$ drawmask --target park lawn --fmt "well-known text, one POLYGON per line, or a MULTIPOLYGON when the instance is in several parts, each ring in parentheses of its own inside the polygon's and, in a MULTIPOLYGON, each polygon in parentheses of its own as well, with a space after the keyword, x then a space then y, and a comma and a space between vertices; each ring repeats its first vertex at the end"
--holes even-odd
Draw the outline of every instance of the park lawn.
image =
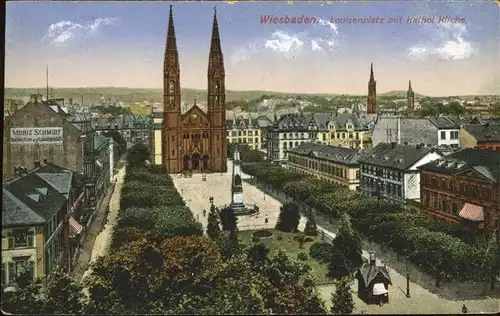
MULTIPOLYGON (((310 266, 312 275, 315 276, 317 285, 332 284, 333 280, 328 277, 327 274, 328 269, 326 264, 321 263, 314 259, 309 257, 309 247, 314 243, 320 241, 320 237, 312 237, 313 241, 305 243, 302 250, 299 247, 299 243, 293 239, 294 234, 282 232, 274 229, 269 229, 273 234, 273 236, 265 238, 260 238, 260 242, 266 245, 272 253, 280 248, 284 249, 292 259, 298 260, 297 255, 302 252, 304 252, 308 255, 308 259, 304 261, 299 261, 310 266), (282 236, 282 240, 277 239, 278 236, 282 236)), ((242 242, 246 245, 252 245, 252 234, 257 230, 248 230, 244 231, 239 231, 238 234, 242 242)))

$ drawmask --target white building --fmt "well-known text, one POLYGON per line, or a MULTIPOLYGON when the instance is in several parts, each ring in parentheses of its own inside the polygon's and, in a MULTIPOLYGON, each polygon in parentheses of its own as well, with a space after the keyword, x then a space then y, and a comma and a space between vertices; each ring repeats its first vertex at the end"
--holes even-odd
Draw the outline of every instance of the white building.
POLYGON ((443 155, 437 150, 419 145, 400 145, 394 143, 381 143, 368 151, 359 159, 360 167, 360 191, 376 196, 391 203, 404 205, 407 200, 420 200, 420 173, 417 168, 422 165, 440 158, 443 155))
POLYGON ((276 162, 285 162, 287 159, 287 150, 294 148, 305 142, 312 142, 316 141, 316 136, 318 129, 312 115, 302 114, 284 114, 279 120, 275 119, 272 126, 268 129, 267 136, 267 156, 268 160, 276 162))
POLYGON ((442 116, 434 119, 429 119, 437 128, 438 146, 448 146, 452 148, 459 148, 459 136, 460 124, 449 118, 444 116, 442 116))

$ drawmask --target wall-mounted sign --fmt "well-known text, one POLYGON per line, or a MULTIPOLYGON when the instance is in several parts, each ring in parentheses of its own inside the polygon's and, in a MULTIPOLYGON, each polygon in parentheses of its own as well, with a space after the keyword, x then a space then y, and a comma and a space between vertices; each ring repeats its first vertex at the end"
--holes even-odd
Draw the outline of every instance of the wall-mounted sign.
POLYGON ((13 144, 63 144, 63 127, 32 127, 30 128, 11 128, 10 133, 10 143, 13 144))

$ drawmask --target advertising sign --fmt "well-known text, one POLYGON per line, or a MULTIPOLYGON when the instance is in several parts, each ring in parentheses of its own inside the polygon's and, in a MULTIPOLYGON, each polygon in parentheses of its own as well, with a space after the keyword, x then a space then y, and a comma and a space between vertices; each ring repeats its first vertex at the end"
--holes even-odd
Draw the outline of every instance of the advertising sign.
POLYGON ((33 127, 31 128, 11 128, 10 135, 10 143, 13 144, 63 144, 63 127, 33 127))

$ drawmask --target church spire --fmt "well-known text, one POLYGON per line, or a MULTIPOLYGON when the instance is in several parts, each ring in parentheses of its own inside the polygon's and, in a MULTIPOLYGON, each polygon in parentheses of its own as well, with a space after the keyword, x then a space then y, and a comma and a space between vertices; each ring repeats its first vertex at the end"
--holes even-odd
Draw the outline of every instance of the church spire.
POLYGON ((215 53, 221 53, 221 48, 219 31, 216 8, 214 6, 214 16, 213 21, 212 34, 210 50, 210 54, 215 53))
POLYGON ((411 80, 409 80, 409 86, 408 90, 410 91, 414 91, 412 89, 411 83, 411 80))
POLYGON ((170 5, 169 16, 168 28, 167 37, 166 49, 165 53, 169 52, 173 52, 177 53, 177 49, 175 33, 174 23, 172 5, 170 5))
POLYGON ((371 63, 371 64, 370 77, 370 81, 374 81, 373 65, 373 63, 371 63))

